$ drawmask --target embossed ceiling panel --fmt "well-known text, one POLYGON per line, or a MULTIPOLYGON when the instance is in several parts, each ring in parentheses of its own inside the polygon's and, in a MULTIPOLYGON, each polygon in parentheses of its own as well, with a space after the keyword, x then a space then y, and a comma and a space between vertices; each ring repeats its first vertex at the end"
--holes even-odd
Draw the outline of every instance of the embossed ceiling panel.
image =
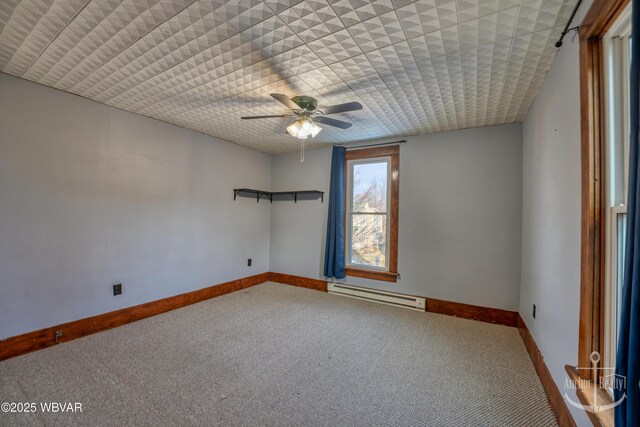
POLYGON ((555 56, 554 42, 570 14, 574 2, 565 0, 100 0, 4 0, 0 2, 0 71, 273 154, 297 149, 300 143, 284 132, 291 119, 240 120, 240 116, 286 114, 288 110, 269 96, 272 92, 316 97, 322 106, 357 101, 363 104, 363 110, 335 116, 354 124, 347 131, 328 126, 313 140, 307 140, 307 147, 403 136, 522 121, 555 56))

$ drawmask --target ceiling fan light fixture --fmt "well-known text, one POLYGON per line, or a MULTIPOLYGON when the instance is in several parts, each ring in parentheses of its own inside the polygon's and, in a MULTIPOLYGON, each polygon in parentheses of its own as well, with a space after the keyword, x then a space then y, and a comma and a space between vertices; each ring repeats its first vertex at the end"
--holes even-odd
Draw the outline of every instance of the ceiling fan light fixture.
POLYGON ((321 127, 320 127, 312 122, 311 125, 312 125, 311 130, 311 135, 313 139, 322 129, 321 127))
POLYGON ((293 123, 287 127, 287 132, 292 136, 298 139, 304 140, 310 136, 313 138, 323 129, 318 126, 309 118, 303 118, 293 123))
POLYGON ((294 123, 287 127, 287 132, 292 136, 297 138, 301 127, 298 121, 294 122, 294 123))

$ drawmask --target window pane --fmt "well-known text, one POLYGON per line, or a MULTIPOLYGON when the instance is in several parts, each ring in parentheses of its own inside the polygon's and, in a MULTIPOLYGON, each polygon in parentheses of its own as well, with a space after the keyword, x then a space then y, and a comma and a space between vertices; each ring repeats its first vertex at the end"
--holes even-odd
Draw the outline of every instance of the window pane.
POLYGON ((387 211, 387 176, 388 162, 386 161, 371 163, 358 163, 353 165, 353 183, 352 212, 381 212, 383 213, 387 211))
POLYGON ((351 217, 351 252, 350 263, 377 267, 386 268, 387 224, 387 215, 363 214, 353 214, 351 217))

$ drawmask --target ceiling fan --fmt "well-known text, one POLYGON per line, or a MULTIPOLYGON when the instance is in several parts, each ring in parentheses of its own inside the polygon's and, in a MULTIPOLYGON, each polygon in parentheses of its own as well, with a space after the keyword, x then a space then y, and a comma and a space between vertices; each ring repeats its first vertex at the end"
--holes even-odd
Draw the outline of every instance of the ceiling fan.
POLYGON ((294 123, 287 127, 287 132, 296 138, 303 140, 310 136, 314 137, 322 130, 316 123, 324 124, 342 129, 347 129, 351 127, 351 123, 325 116, 330 114, 334 114, 360 110, 364 107, 358 102, 352 102, 331 106, 318 108, 316 99, 309 96, 298 96, 290 98, 282 94, 271 94, 272 97, 287 107, 292 110, 293 114, 287 115, 273 115, 259 116, 241 117, 241 119, 285 118, 292 117, 299 118, 294 123))

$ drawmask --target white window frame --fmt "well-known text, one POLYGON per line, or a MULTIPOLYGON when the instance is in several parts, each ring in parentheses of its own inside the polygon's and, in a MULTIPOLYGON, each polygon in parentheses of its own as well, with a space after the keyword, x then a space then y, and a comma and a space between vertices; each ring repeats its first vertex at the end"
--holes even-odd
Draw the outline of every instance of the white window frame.
POLYGON ((630 3, 603 37, 605 64, 604 68, 605 92, 605 129, 606 135, 605 164, 605 201, 606 247, 604 319, 603 367, 615 368, 617 341, 617 311, 620 291, 617 286, 618 278, 623 272, 618 270, 618 219, 627 212, 626 200, 628 173, 629 133, 629 119, 628 40, 631 35, 631 5, 630 3), (622 152, 627 155, 621 158, 619 145, 622 141, 622 152))
POLYGON ((390 230, 391 226, 390 222, 391 200, 391 189, 392 161, 391 156, 382 156, 377 157, 349 160, 347 162, 347 203, 345 209, 347 241, 345 247, 346 266, 359 269, 388 272, 390 267, 390 230), (386 218, 385 249, 385 265, 384 267, 361 264, 351 262, 352 256, 353 241, 352 230, 352 217, 357 214, 384 215, 386 218), (385 162, 387 164, 386 203, 386 210, 384 213, 357 212, 352 212, 353 202, 353 184, 354 166, 357 165, 377 163, 385 162))

